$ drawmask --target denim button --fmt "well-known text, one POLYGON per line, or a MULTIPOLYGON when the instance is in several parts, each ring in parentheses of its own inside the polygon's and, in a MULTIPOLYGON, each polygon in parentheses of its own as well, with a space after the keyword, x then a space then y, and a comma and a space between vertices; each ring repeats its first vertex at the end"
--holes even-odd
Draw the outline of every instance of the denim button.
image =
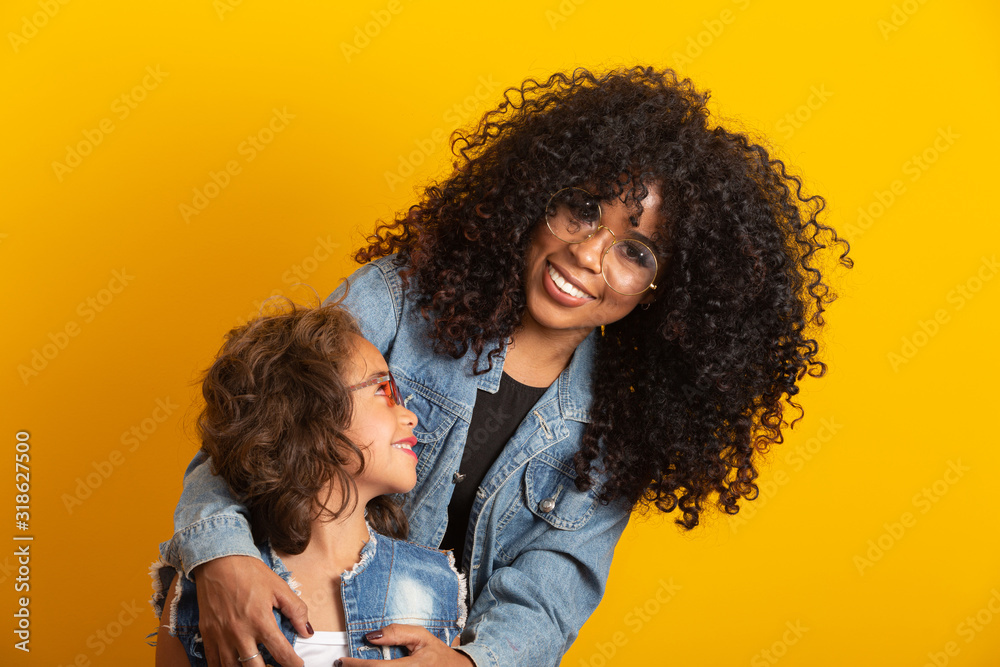
POLYGON ((452 476, 452 483, 457 484, 461 482, 465 479, 466 475, 456 472, 452 476))
POLYGON ((549 512, 553 510, 555 506, 555 500, 551 498, 546 498, 539 502, 538 507, 541 512, 545 513, 549 512))

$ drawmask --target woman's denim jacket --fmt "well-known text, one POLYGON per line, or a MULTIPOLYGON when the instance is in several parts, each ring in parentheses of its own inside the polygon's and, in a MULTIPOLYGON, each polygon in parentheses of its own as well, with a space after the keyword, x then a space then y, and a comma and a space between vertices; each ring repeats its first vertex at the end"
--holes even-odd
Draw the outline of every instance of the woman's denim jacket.
MULTIPOLYGON (((597 329, 579 345, 569 364, 527 415, 482 482, 472 508, 462 569, 468 576, 471 606, 461 648, 479 666, 556 665, 602 598, 615 546, 628 521, 629 509, 618 504, 601 504, 597 497, 599 483, 586 493, 576 489, 573 460, 589 418, 592 367, 597 329)), ((432 352, 428 323, 405 293, 392 255, 359 268, 350 278, 345 305, 359 321, 363 335, 384 354, 409 409, 417 414, 417 486, 402 499, 411 525, 410 540, 429 547, 438 547, 447 527, 447 509, 466 442, 477 390, 498 391, 504 356, 496 357, 491 371, 474 376, 472 350, 460 359, 432 352)), ((186 471, 184 490, 175 514, 176 534, 161 546, 161 558, 187 575, 197 565, 228 554, 258 555, 240 508, 198 454, 186 471)), ((330 299, 342 296, 343 285, 330 299)))
MULTIPOLYGON (((376 533, 369 528, 370 538, 361 551, 359 562, 341 577, 341 598, 344 608, 350 655, 357 658, 385 660, 407 655, 402 647, 374 646, 365 642, 364 635, 392 623, 421 625, 448 645, 458 636, 466 619, 466 594, 464 577, 455 570, 452 554, 393 539, 376 533)), ((179 577, 176 586, 176 592, 169 614, 169 632, 180 640, 193 667, 207 667, 198 630, 199 616, 195 586, 189 579, 179 577)), ((152 602, 157 616, 161 615, 167 588, 177 571, 169 565, 158 560, 151 568, 155 591, 152 602)), ((258 544, 258 556, 297 591, 298 585, 268 543, 258 544)), ((286 639, 294 644, 296 634, 290 621, 275 609, 276 620, 286 639)), ((278 664, 263 647, 262 655, 267 665, 278 664)))

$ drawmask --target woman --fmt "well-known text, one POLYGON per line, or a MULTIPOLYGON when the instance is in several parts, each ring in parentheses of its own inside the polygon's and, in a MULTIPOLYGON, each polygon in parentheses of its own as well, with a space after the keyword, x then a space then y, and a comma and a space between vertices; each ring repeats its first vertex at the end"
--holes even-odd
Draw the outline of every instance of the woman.
MULTIPOLYGON (((337 305, 303 309, 290 305, 232 330, 203 381, 204 408, 197 422, 203 450, 230 493, 246 506, 260 558, 307 601, 317 631, 297 638, 287 622, 279 623, 298 656, 310 666, 327 667, 340 657, 401 656, 400 647, 372 647, 363 637, 391 621, 420 624, 445 644, 457 639, 465 618, 465 587, 450 554, 403 542, 408 524, 398 505, 384 494, 409 492, 416 480, 413 430, 417 417, 405 408, 384 358, 360 333, 353 318, 337 305)), ((193 584, 176 576, 175 569, 159 562, 153 564, 154 606, 161 618, 156 655, 157 667, 202 666, 208 663, 199 635, 200 613, 193 584)), ((270 661, 270 656, 250 642, 241 647, 238 662, 270 661)))
MULTIPOLYGON (((511 89, 472 133, 455 138, 453 149, 460 158, 450 177, 430 187, 406 215, 379 227, 356 259, 369 263, 352 275, 345 305, 359 317, 363 333, 386 355, 409 407, 418 415, 418 482, 404 503, 416 543, 461 549, 472 603, 460 650, 453 650, 408 627, 391 626, 379 640, 409 645, 412 665, 555 665, 602 597, 613 550, 632 509, 648 506, 679 513, 678 524, 693 529, 709 501, 732 515, 741 498, 754 499, 759 455, 780 438, 801 377, 825 374, 814 335, 833 296, 822 279, 817 252, 831 244, 843 246, 840 261, 848 267, 847 243, 815 218, 825 205, 821 197, 801 195, 801 182, 748 137, 708 123, 707 97, 669 71, 637 68, 595 76, 583 70, 511 89)), ((238 532, 227 527, 238 510, 195 459, 175 518, 179 531, 162 549, 164 556, 194 578, 214 617, 204 634, 227 657, 246 636, 282 651, 265 614, 274 601, 301 631, 307 614, 301 605, 271 593, 279 588, 263 567, 245 559, 218 556, 252 553, 238 532)))

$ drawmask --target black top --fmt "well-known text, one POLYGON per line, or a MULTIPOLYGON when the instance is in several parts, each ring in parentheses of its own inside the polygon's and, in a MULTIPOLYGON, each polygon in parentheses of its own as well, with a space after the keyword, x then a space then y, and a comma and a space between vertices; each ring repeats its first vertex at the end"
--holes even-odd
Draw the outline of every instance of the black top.
POLYGON ((448 526, 440 548, 454 550, 457 566, 463 568, 464 545, 472 507, 478 488, 489 470, 528 413, 546 391, 548 387, 531 387, 520 383, 503 372, 498 390, 494 395, 482 390, 478 390, 465 447, 458 474, 453 477, 455 487, 448 509, 448 526))

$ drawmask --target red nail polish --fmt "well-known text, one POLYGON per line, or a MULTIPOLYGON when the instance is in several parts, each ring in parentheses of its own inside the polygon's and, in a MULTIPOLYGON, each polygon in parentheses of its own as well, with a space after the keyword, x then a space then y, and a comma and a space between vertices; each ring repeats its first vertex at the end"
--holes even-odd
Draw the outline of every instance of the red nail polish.
POLYGON ((367 640, 372 641, 380 639, 383 637, 382 631, 374 631, 365 635, 367 640))
POLYGON ((310 635, 314 635, 314 631, 312 627, 310 622, 307 621, 306 626, 306 628, 310 635))

